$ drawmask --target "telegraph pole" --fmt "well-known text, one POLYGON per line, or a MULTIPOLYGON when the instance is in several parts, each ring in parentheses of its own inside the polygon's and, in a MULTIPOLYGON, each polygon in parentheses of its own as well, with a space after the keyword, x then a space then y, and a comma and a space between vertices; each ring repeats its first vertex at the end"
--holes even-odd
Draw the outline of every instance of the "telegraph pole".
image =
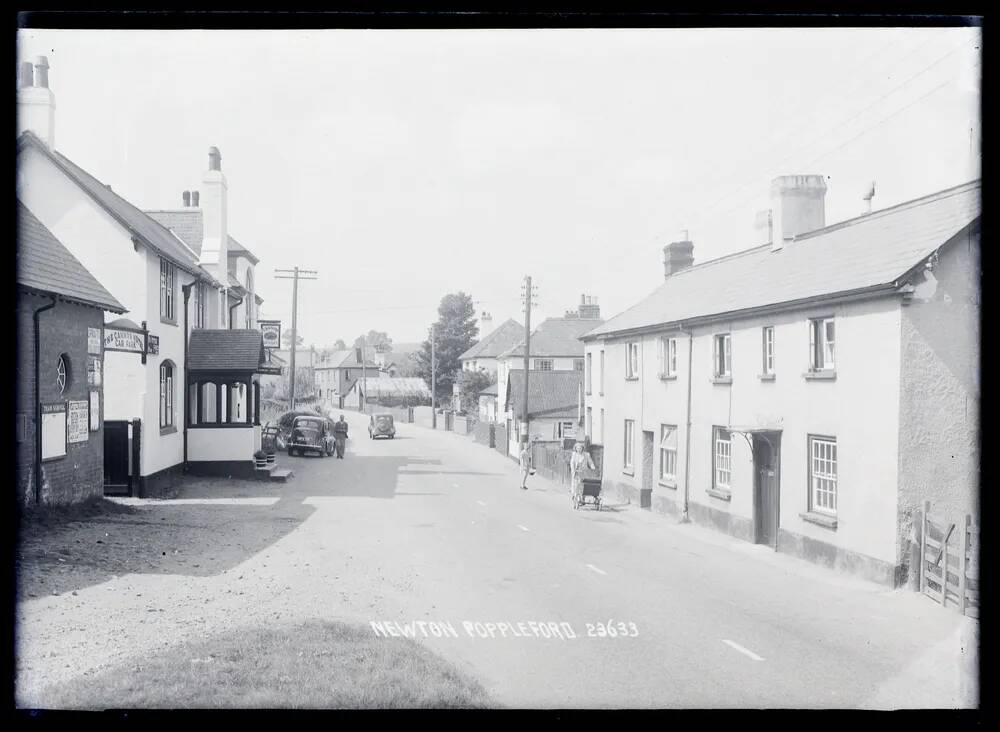
POLYGON ((363 376, 363 386, 362 390, 363 394, 362 399, 362 412, 367 414, 367 397, 366 374, 366 354, 367 342, 366 335, 362 335, 362 339, 363 343, 361 351, 361 356, 363 376))
POLYGON ((436 429, 436 355, 435 351, 436 331, 436 325, 431 325, 431 361, 432 375, 431 383, 432 399, 432 427, 436 429))
POLYGON ((297 329, 297 293, 299 280, 315 280, 318 272, 314 271, 301 269, 297 266, 292 269, 276 269, 275 272, 289 273, 293 276, 281 275, 275 275, 276 279, 293 279, 291 342, 290 357, 290 410, 295 411, 295 373, 297 329))
POLYGON ((522 299, 524 303, 525 323, 524 381, 524 397, 522 418, 524 433, 524 439, 518 441, 527 443, 529 437, 529 394, 530 338, 530 322, 531 308, 536 292, 532 285, 532 280, 530 276, 525 276, 525 283, 522 287, 522 299))

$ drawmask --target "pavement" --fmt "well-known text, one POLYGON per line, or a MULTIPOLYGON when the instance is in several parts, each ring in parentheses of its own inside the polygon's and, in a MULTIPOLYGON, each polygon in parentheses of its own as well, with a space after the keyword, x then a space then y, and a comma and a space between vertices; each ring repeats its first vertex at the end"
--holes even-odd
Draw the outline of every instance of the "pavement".
POLYGON ((465 436, 399 423, 395 440, 368 440, 366 415, 345 412, 352 429, 345 459, 283 456, 278 461, 296 474, 288 484, 205 481, 190 486, 174 501, 129 501, 145 511, 212 511, 229 527, 228 511, 252 511, 257 524, 283 528, 258 534, 212 570, 171 567, 125 574, 108 581, 125 592, 108 593, 104 582, 18 603, 18 703, 44 706, 44 684, 126 662, 214 628, 318 618, 374 623, 372 633, 407 633, 479 680, 499 705, 536 708, 952 708, 976 706, 975 683, 969 683, 968 620, 909 590, 891 590, 690 524, 612 502, 600 511, 571 509, 568 489, 534 475, 522 492, 515 462, 465 436), (164 605, 140 631, 135 622, 141 603, 164 605), (52 627, 68 611, 73 622, 52 627))

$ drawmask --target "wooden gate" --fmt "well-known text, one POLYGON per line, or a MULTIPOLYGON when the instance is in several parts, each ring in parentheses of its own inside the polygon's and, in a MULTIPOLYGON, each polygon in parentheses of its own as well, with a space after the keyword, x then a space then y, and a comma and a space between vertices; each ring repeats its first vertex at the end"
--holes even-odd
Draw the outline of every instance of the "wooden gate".
POLYGON ((930 513, 930 501, 924 503, 921 537, 920 590, 940 604, 957 608, 961 613, 975 618, 979 617, 978 561, 980 526, 972 522, 971 516, 966 515, 964 526, 932 520, 930 513))

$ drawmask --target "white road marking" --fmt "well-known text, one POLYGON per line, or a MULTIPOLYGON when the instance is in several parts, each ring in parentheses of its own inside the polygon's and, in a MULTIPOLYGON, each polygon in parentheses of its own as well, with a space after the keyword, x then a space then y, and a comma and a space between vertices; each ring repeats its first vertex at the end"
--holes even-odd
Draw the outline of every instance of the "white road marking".
POLYGON ((482 506, 486 506, 487 504, 484 502, 480 500, 477 500, 476 503, 482 506))
POLYGON ((584 565, 593 571, 602 575, 606 575, 608 573, 604 571, 591 564, 584 565))
POLYGON ((527 532, 530 530, 526 527, 518 524, 517 527, 521 529, 523 531, 527 532))
POLYGON ((756 661, 763 661, 764 659, 758 655, 746 648, 730 640, 724 639, 721 641, 734 649, 746 655, 756 661))

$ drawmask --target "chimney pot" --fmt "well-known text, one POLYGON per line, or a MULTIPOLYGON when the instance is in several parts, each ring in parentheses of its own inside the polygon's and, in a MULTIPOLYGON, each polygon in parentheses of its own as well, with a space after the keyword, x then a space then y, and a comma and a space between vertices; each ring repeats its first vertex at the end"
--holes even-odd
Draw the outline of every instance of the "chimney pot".
POLYGON ((191 195, 190 191, 183 191, 182 195, 183 205, 185 207, 189 207, 191 203, 191 195))
POLYGON ((27 61, 21 63, 19 66, 19 88, 29 88, 33 86, 34 82, 34 69, 32 63, 27 61))
POLYGON ((198 191, 193 191, 191 194, 191 206, 196 208, 200 206, 199 205, 200 195, 198 191))
POLYGON ((48 88, 48 74, 49 64, 46 56, 37 56, 34 61, 35 75, 35 86, 44 88, 48 88))
POLYGON ((664 275, 665 279, 676 273, 693 265, 694 261, 693 256, 693 242, 686 240, 685 241, 673 242, 663 247, 664 257, 664 275))
POLYGON ((221 171, 221 154, 216 146, 212 146, 209 150, 209 170, 217 170, 221 171))

